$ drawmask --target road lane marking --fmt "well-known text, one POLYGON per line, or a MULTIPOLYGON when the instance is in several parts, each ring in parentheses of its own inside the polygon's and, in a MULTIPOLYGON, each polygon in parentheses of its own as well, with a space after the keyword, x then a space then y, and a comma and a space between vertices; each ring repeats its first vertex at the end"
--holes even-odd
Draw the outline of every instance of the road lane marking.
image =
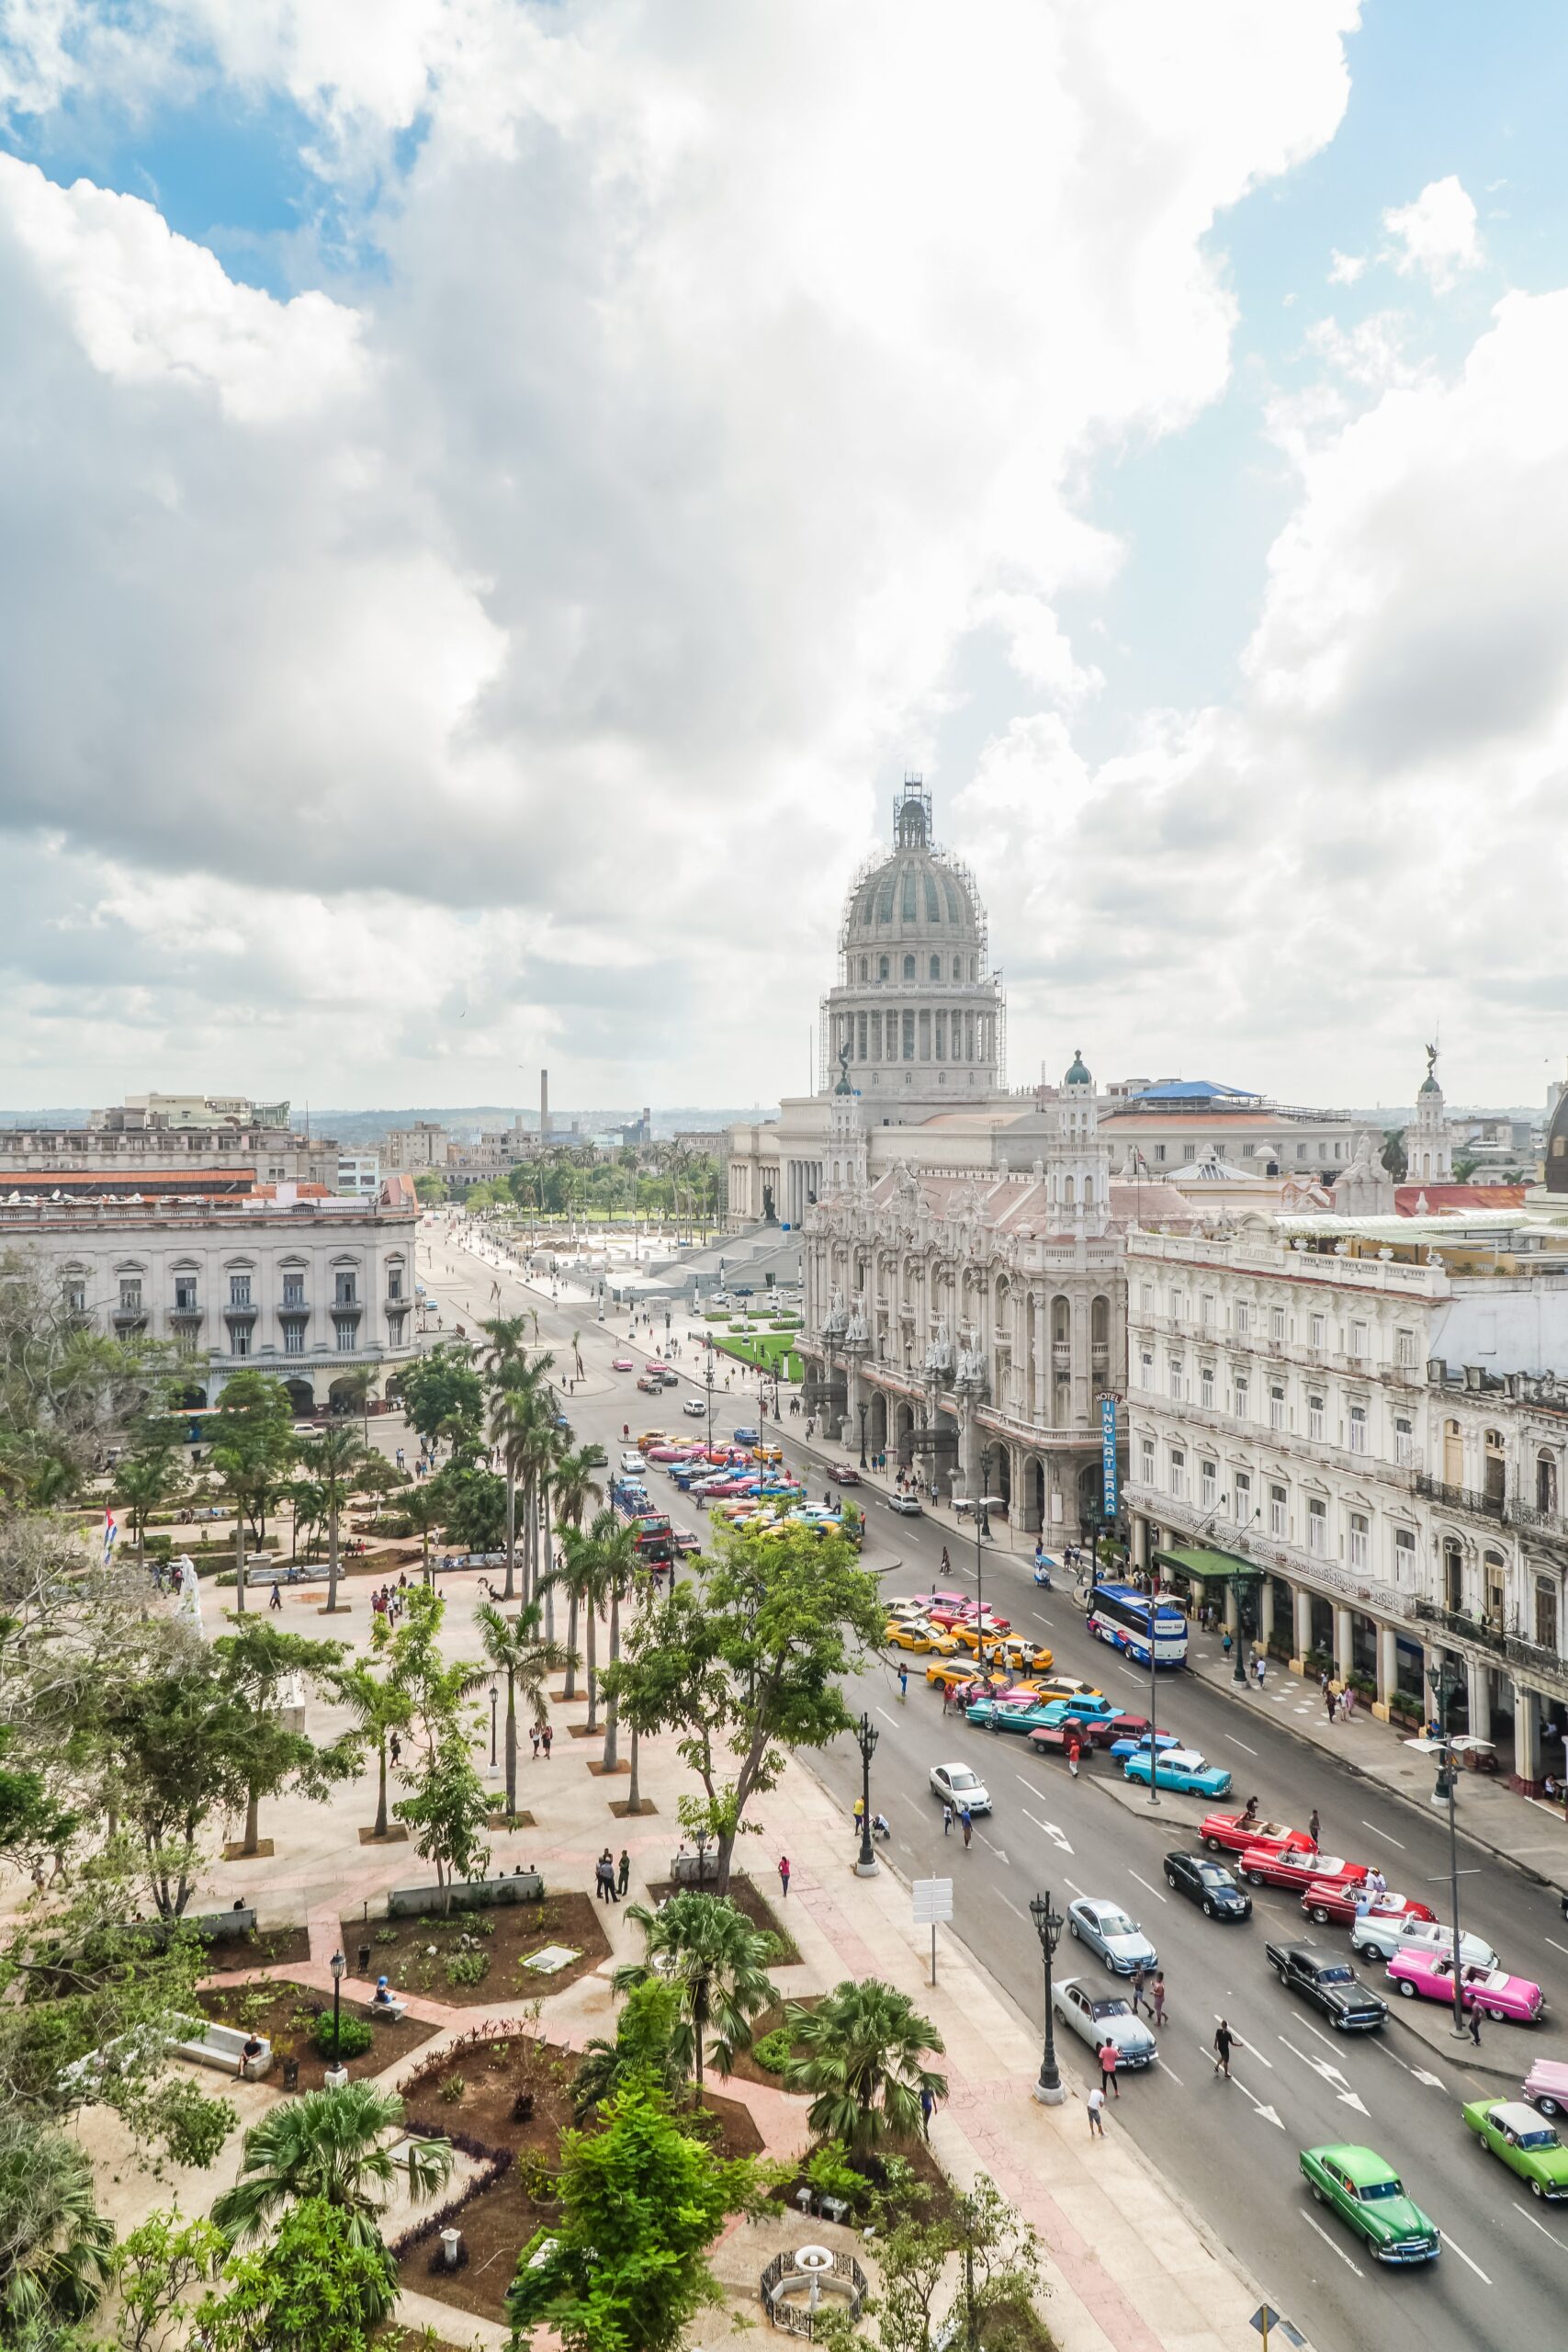
POLYGON ((1025 1917, 1024 1914, 1001 1890, 998 1890, 1000 1898, 1009 1908, 1022 1921, 1025 1917))
POLYGON ((1568 1955, 1568 1949, 1554 1939, 1548 1936, 1544 1939, 1554 1948, 1568 1955))
POLYGON ((1129 1873, 1152 1894, 1163 1903, 1167 1901, 1167 1896, 1140 1875, 1137 1871, 1130 1870, 1129 1873))
POLYGON ((1553 2232, 1532 2212, 1521 2204, 1515 2202, 1514 2209, 1549 2237, 1560 2251, 1563 2250, 1562 2242, 1553 2232))
POLYGON ((1231 1744, 1251 1756, 1256 1757, 1259 1752, 1231 1734, 1225 1734, 1222 1736, 1231 1744))
POLYGON ((1280 2034, 1279 2039, 1285 2047, 1312 2071, 1336 2089, 1336 2095, 1341 2103, 1350 2104, 1362 2115, 1369 2115, 1369 2111, 1359 2096, 1349 2088, 1348 2079, 1337 2066, 1301 2052, 1283 2036, 1280 2034))
POLYGON ((896 1726, 897 1721, 888 1712, 878 1704, 876 1710, 883 1717, 886 1722, 896 1726))
POLYGON ((1353 2272, 1359 2278, 1365 2275, 1344 2250, 1310 2213, 1303 2216, 1308 2224, 1353 2272))
POLYGON ((1010 1866, 1006 1851, 996 1846, 986 1835, 983 1831, 976 1830, 976 1834, 1004 1865, 1010 1866))
POLYGON ((1362 1816, 1361 1825, 1372 1830, 1374 1834, 1403 1851, 1405 1848, 1402 1842, 1393 1838, 1391 1834, 1362 1816))
POLYGON ((1487 2275, 1457 2244, 1446 2231, 1438 2231, 1443 2243, 1461 2257, 1483 2282, 1490 2288, 1493 2283, 1487 2275))
POLYGON ((1086 1899, 1083 1894, 1083 1891, 1072 1881, 1064 1881, 1073 1894, 1082 1900, 1086 1899))
POLYGON ((1184 2089, 1185 2086, 1180 2078, 1177 2076, 1165 2062, 1163 2052, 1159 2054, 1160 2073, 1165 2075, 1179 2088, 1184 2089))
POLYGON ((1062 1850, 1072 1854, 1074 1849, 1057 1825, 1043 1820, 1025 1808, 1020 1808, 1026 1817, 1048 1835, 1062 1850))
MULTIPOLYGON (((1250 2102, 1256 2112, 1283 2131, 1284 2126, 1281 2119, 1274 2108, 1260 2101, 1240 2079, 1232 2075, 1226 2077, 1250 2102)), ((1214 2052, 1200 2043, 1196 2045, 1213 2064, 1214 2052)), ((1236 2047, 1241 2048, 1247 2047, 1237 2041, 1236 2047)), ((1217 2075, 1220 2071, 1216 2064, 1213 2069, 1217 2075)))

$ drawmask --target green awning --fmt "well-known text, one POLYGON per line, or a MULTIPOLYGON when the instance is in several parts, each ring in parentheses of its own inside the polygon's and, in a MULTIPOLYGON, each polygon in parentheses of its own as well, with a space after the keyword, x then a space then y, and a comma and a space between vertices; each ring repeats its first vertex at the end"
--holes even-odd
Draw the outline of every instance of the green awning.
POLYGON ((1200 1581, 1225 1581, 1239 1574, 1256 1575, 1261 1573, 1255 1564, 1242 1557, 1217 1550, 1195 1547, 1176 1547, 1167 1550, 1156 1550, 1152 1556, 1156 1565, 1170 1568, 1200 1581))

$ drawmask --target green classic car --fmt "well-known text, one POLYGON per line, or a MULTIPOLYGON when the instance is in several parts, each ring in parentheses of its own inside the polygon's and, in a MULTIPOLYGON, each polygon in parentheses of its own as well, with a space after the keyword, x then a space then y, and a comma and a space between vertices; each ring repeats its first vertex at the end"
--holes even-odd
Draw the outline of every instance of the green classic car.
POLYGON ((1329 2204, 1365 2238, 1375 2259, 1388 2264, 1408 2264, 1436 2258, 1441 2250, 1438 2229, 1405 2194, 1398 2174, 1373 2150, 1352 2144, 1330 2144, 1300 2152, 1300 2167, 1315 2200, 1329 2204))
POLYGON ((1551 2199, 1568 2199, 1568 2154, 1552 2127, 1527 2103, 1519 2100, 1495 2102, 1483 2100, 1464 2105, 1462 2119, 1484 2149, 1499 2157, 1527 2183, 1534 2195, 1551 2199))

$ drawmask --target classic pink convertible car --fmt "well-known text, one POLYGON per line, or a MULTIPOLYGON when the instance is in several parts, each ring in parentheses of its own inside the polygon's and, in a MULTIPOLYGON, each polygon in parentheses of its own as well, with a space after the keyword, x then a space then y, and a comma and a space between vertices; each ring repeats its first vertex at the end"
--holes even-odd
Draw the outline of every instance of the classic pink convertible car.
MULTIPOLYGON (((1540 1985, 1502 1971, 1468 1963, 1461 1970, 1461 1996, 1463 2008, 1478 2007, 1492 2019, 1534 2023, 1540 2018, 1544 2005, 1540 1985)), ((1451 1957, 1432 1952, 1402 1949, 1388 1963, 1388 1975, 1404 1996, 1420 1996, 1452 2004, 1454 1970, 1451 1957)))

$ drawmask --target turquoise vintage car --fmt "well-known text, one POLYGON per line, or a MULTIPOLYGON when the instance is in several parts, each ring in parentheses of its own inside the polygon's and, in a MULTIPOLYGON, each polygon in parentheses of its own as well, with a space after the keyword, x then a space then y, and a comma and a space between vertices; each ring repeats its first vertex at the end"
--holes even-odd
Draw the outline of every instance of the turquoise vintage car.
MULTIPOLYGON (((1161 1753, 1155 1772, 1158 1788, 1219 1798, 1228 1792, 1233 1782, 1229 1770, 1210 1766, 1199 1752, 1188 1749, 1173 1748, 1161 1753)), ((1125 1779, 1147 1785, 1150 1778, 1150 1760, 1146 1751, 1127 1756, 1123 1768, 1125 1779)))
POLYGON ((1062 1719, 1055 1705, 1034 1701, 1009 1701, 1004 1692, 993 1700, 980 1700, 965 1708, 966 1718, 970 1723, 999 1732, 1004 1731, 1023 1734, 1059 1724, 1062 1719))

